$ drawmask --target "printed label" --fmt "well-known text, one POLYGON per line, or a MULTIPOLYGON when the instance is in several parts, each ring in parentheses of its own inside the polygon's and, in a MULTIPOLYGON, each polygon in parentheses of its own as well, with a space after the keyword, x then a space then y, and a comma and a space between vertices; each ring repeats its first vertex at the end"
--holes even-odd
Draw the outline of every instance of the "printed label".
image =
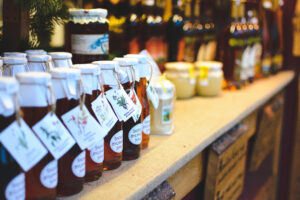
POLYGON ((21 120, 21 126, 18 125, 17 121, 14 122, 5 129, 0 135, 0 140, 4 146, 21 167, 25 172, 32 168, 35 165, 47 154, 47 150, 41 143, 28 126, 22 118, 21 120))
POLYGON ((104 138, 107 134, 106 130, 94 119, 87 109, 85 105, 84 105, 82 110, 80 110, 80 106, 75 107, 75 108, 63 115, 62 114, 62 119, 64 123, 70 131, 70 132, 73 136, 82 150, 92 146, 96 140, 97 141, 98 141, 104 138))
POLYGON ((141 143, 142 139, 142 124, 140 123, 131 128, 131 130, 129 132, 128 136, 129 140, 132 144, 139 145, 141 143))
POLYGON ((73 54, 92 55, 108 55, 109 51, 109 37, 108 33, 104 33, 106 34, 72 34, 71 36, 72 52, 73 54))
POLYGON ((113 151, 117 153, 121 153, 123 150, 123 130, 122 130, 118 132, 111 138, 110 142, 110 146, 113 151))
POLYGON ((150 115, 149 115, 143 120, 142 125, 142 127, 143 133, 149 135, 150 133, 150 115))
POLYGON ((8 184, 5 190, 5 198, 8 200, 24 200, 25 198, 25 176, 23 172, 12 179, 8 184))
POLYGON ((130 90, 129 96, 133 103, 134 103, 136 107, 136 111, 134 115, 133 114, 133 119, 135 123, 139 118, 140 118, 142 110, 142 106, 139 100, 135 91, 134 90, 130 90))
POLYGON ((152 86, 151 82, 149 82, 149 84, 146 90, 147 92, 147 94, 151 101, 155 109, 157 109, 159 105, 159 98, 155 90, 152 86))
POLYGON ((171 105, 167 105, 169 106, 162 106, 162 123, 165 124, 169 124, 171 123, 171 119, 170 116, 172 111, 172 107, 174 106, 171 105))
POLYGON ((92 160, 96 163, 102 163, 104 159, 104 141, 103 139, 101 140, 94 145, 90 150, 90 156, 92 160))
POLYGON ((96 100, 95 100, 91 103, 92 107, 92 109, 97 118, 99 122, 105 130, 108 133, 113 127, 118 120, 118 119, 115 115, 105 96, 103 95, 99 95, 96 100))
POLYGON ((45 117, 33 126, 33 129, 36 134, 50 152, 56 160, 60 158, 75 144, 75 140, 72 137, 68 131, 60 121, 56 115, 51 113, 48 113, 45 117))
POLYGON ((56 187, 58 182, 58 171, 57 160, 53 160, 45 166, 41 172, 40 176, 41 184, 47 188, 51 189, 56 187))
POLYGON ((120 121, 124 121, 125 122, 130 118, 136 113, 136 107, 123 88, 119 89, 112 89, 106 92, 106 96, 109 102, 110 102, 120 121))
POLYGON ((80 178, 81 178, 85 176, 85 158, 86 154, 85 154, 86 152, 84 151, 80 153, 74 160, 72 164, 72 171, 74 175, 80 178))

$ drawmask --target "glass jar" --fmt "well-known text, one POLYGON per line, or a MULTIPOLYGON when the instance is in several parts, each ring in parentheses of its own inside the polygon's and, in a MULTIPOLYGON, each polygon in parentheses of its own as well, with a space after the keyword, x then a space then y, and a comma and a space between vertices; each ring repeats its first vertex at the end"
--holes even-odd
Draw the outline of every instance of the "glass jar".
POLYGON ((157 93, 159 98, 159 105, 157 109, 155 109, 152 103, 150 107, 151 119, 151 134, 164 135, 168 135, 172 133, 173 132, 174 124, 173 118, 174 114, 174 106, 176 97, 175 94, 175 87, 170 81, 163 79, 157 81, 153 81, 153 87, 157 93))
POLYGON ((206 62, 196 62, 195 65, 197 72, 197 91, 198 95, 203 96, 214 96, 218 95, 221 91, 222 89, 223 77, 223 73, 222 68, 223 64, 221 62, 213 61, 208 61, 206 62))
MULTIPOLYGON (((4 147, 0 142, 0 178, 1 176, 0 183, 0 199, 25 199, 25 176, 20 167, 10 154, 4 147)), ((0 122, 1 120, 0 129, 0 133, 5 129, 12 123, 16 120, 16 110, 18 110, 16 103, 16 97, 18 90, 19 92, 19 87, 18 83, 15 78, 7 77, 0 77, 0 102, 1 100, 0 109, 0 122)))
POLYGON ((184 99, 189 98, 195 95, 196 81, 195 73, 194 70, 194 66, 192 63, 184 62, 168 62, 170 63, 166 63, 165 68, 166 66, 166 75, 167 79, 171 81, 175 86, 176 90, 176 97, 179 99, 184 99))
POLYGON ((20 57, 3 57, 3 66, 4 76, 16 76, 16 74, 23 72, 29 71, 28 69, 27 60, 26 58, 20 57))
POLYGON ((32 54, 34 55, 29 55, 27 56, 28 62, 28 67, 29 71, 44 72, 49 72, 53 67, 52 63, 51 62, 51 56, 47 55, 36 55, 32 54))
MULTIPOLYGON (((104 170, 110 170, 118 168, 121 164, 122 159, 123 141, 123 122, 122 122, 118 120, 111 130, 107 134, 104 139, 104 160, 103 164, 104 170), (111 146, 112 142, 111 142, 113 139, 117 144, 122 144, 122 148, 116 148, 111 146), (114 151, 114 149, 121 149, 121 151, 119 152, 114 151)), ((114 61, 96 61, 92 63, 98 65, 101 69, 101 73, 103 81, 104 88, 104 92, 114 88, 118 88, 119 86, 119 81, 117 77, 116 67, 118 63, 114 61)))
MULTIPOLYGON (((142 136, 142 130, 141 117, 135 120, 132 116, 130 119, 125 122, 124 121, 123 130, 123 160, 132 160, 137 159, 140 155, 142 136)), ((133 66, 135 66, 138 64, 138 60, 133 58, 115 58, 114 61, 118 62, 119 65, 122 71, 126 72, 126 77, 123 81, 122 79, 121 82, 126 92, 129 96, 131 99, 131 92, 136 92, 134 88, 135 86, 135 81, 140 79, 139 78, 136 74, 133 66)))
POLYGON ((88 63, 99 60, 104 60, 108 59, 109 51, 109 45, 108 28, 109 26, 108 21, 106 18, 107 14, 107 10, 103 9, 69 9, 71 17, 66 30, 66 45, 67 51, 70 51, 73 55, 73 63, 77 64, 82 63, 88 63))
POLYGON ((148 98, 147 91, 148 83, 152 74, 152 69, 148 62, 148 58, 146 56, 142 55, 131 54, 127 54, 126 56, 125 54, 125 58, 135 58, 139 61, 135 68, 138 72, 140 80, 135 83, 135 87, 139 100, 142 105, 141 121, 142 125, 142 149, 147 148, 148 146, 149 141, 150 137, 150 129, 151 131, 150 122, 150 103, 148 98))
POLYGON ((29 49, 31 50, 26 50, 25 52, 27 56, 32 55, 47 55, 47 52, 45 50, 41 49, 29 49))
POLYGON ((67 52, 49 52, 48 55, 50 55, 52 59, 53 66, 56 67, 71 67, 72 63, 72 54, 67 52))
MULTIPOLYGON (((80 97, 80 70, 76 69, 64 68, 55 68, 50 71, 52 77, 53 91, 56 98, 56 114, 63 123, 62 117, 66 113, 79 105, 80 97)), ((58 177, 57 196, 67 196, 79 193, 83 187, 85 172, 82 176, 74 171, 73 164, 78 162, 83 155, 85 156, 85 150, 81 150, 78 144, 75 144, 65 155, 58 160, 58 177)), ((85 167, 85 161, 75 164, 84 169, 85 167)))
POLYGON ((26 58, 26 53, 18 52, 4 52, 3 55, 5 57, 21 57, 26 58))
MULTIPOLYGON (((76 64, 70 67, 81 70, 81 78, 83 83, 83 87, 85 92, 85 104, 87 108, 93 117, 97 120, 97 118, 94 113, 92 107, 92 102, 97 99, 100 94, 100 82, 99 84, 100 69, 97 65, 91 64, 76 64)), ((101 177, 103 170, 103 159, 95 159, 95 155, 98 157, 102 158, 102 155, 104 155, 104 141, 103 139, 97 142, 94 147, 90 149, 86 149, 86 170, 85 181, 88 182, 97 180, 101 177)))
MULTIPOLYGON (((24 73, 20 73, 16 75, 20 85, 19 96, 20 94, 20 103, 21 109, 23 113, 23 119, 31 128, 45 116, 50 111, 49 104, 51 100, 50 96, 51 78, 50 74, 43 72, 26 72, 24 73)), ((40 178, 44 170, 48 172, 47 178, 52 181, 57 181, 57 162, 48 151, 48 154, 36 165, 25 173, 26 195, 26 199, 56 199, 56 184, 50 188, 46 185, 44 183, 40 178)))

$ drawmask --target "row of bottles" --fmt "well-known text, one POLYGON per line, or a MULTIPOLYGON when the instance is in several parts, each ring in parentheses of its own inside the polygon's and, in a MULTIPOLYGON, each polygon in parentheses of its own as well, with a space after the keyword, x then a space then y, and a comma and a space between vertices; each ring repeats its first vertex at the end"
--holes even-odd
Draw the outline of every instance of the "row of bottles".
POLYGON ((148 57, 142 55, 128 54, 121 58, 116 58, 112 61, 103 60, 95 61, 91 64, 72 64, 68 53, 60 52, 49 53, 34 51, 35 56, 22 53, 13 52, 13 58, 8 51, 3 59, 6 64, 8 59, 12 64, 3 66, 15 77, 0 77, 0 116, 1 120, 0 129, 0 174, 1 178, 0 187, 0 199, 54 199, 58 196, 67 196, 75 194, 82 190, 84 182, 94 181, 100 178, 103 170, 110 170, 118 168, 124 160, 131 160, 139 158, 141 149, 148 147, 150 130, 150 104, 148 98, 153 99, 154 94, 149 84, 152 72, 148 57), (59 62, 49 62, 48 57, 55 58, 65 55, 65 59, 55 59, 59 62), (25 69, 25 72, 16 70, 18 68, 25 69), (18 62, 21 58, 23 63, 18 62))

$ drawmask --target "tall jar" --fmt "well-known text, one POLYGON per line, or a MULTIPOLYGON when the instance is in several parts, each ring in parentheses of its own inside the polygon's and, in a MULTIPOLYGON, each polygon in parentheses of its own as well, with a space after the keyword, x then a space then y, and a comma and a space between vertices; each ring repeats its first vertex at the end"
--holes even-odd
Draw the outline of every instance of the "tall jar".
MULTIPOLYGON (((81 77, 85 94, 85 104, 87 108, 94 118, 97 120, 97 118, 94 113, 92 107, 92 102, 95 101, 100 94, 100 82, 99 84, 100 69, 97 65, 91 64, 76 64, 70 67, 81 70, 81 77)), ((86 170, 85 181, 87 182, 94 181, 100 178, 102 174, 103 170, 104 150, 104 140, 102 139, 96 142, 94 147, 90 149, 86 149, 86 170)))
POLYGON ((18 52, 4 52, 3 55, 5 57, 19 57, 26 58, 26 53, 18 52))
POLYGON ((29 71, 28 68, 27 63, 27 59, 22 57, 3 57, 3 66, 4 76, 17 76, 15 75, 22 72, 26 72, 29 71))
MULTIPOLYGON (((0 183, 0 199, 25 199, 25 176, 20 167, 10 154, 0 142, 0 178, 1 176, 0 183)), ((0 102, 1 100, 0 109, 0 122, 1 120, 0 129, 0 133, 5 129, 12 123, 16 120, 16 112, 19 108, 16 104, 17 99, 16 98, 17 92, 19 91, 19 87, 18 83, 15 78, 7 77, 0 77, 0 102)))
POLYGON ((147 89, 150 77, 151 77, 152 69, 148 62, 148 58, 146 56, 133 54, 128 54, 124 56, 126 57, 124 58, 135 58, 138 60, 138 64, 136 65, 136 69, 138 72, 140 79, 136 82, 135 87, 136 87, 137 95, 142 106, 141 120, 142 126, 142 149, 147 148, 148 146, 149 141, 150 137, 150 129, 151 131, 150 122, 150 103, 147 94, 147 89))
MULTIPOLYGON (((50 71, 52 77, 53 91, 56 98, 56 114, 61 121, 63 121, 61 116, 79 105, 80 101, 80 70, 76 69, 64 68, 55 68, 50 71)), ((78 173, 77 171, 85 170, 85 150, 81 150, 78 144, 75 144, 65 155, 58 160, 58 177, 57 196, 67 196, 72 195, 78 193, 82 190, 84 181, 85 173, 78 173), (78 169, 76 169, 72 166, 76 165, 78 169)), ((71 135, 73 133, 70 131, 71 135)))
POLYGON ((52 59, 52 64, 53 62, 54 67, 71 67, 72 65, 72 54, 68 52, 49 52, 48 55, 50 55, 52 59))
POLYGON ((165 68, 166 66, 166 75, 167 79, 171 81, 175 86, 176 90, 176 97, 179 99, 184 99, 189 98, 195 95, 196 81, 195 73, 194 70, 194 66, 192 63, 184 62, 168 62, 170 63, 166 63, 165 68))
POLYGON ((82 63, 88 63, 99 60, 104 60, 108 59, 109 51, 109 43, 108 28, 109 26, 108 21, 106 18, 107 14, 107 10, 103 9, 69 9, 71 15, 69 23, 67 24, 66 35, 66 46, 67 50, 73 54, 73 63, 77 64, 82 63))
MULTIPOLYGON (((42 72, 26 72, 17 74, 16 78, 18 79, 20 86, 19 94, 20 96, 20 103, 21 109, 23 113, 23 118, 30 128, 31 128, 45 116, 50 111, 50 107, 49 102, 51 102, 50 94, 51 90, 51 78, 50 74, 42 72)), ((25 173, 26 195, 26 199, 56 199, 57 171, 57 162, 48 151, 48 154, 35 166, 25 173), (40 177, 44 177, 46 171, 47 181, 40 177), (46 183, 55 183, 50 186, 46 183)))
MULTIPOLYGON (((123 122, 122 122, 118 120, 113 127, 104 138, 104 162, 103 164, 104 170, 110 170, 118 168, 121 164, 122 160, 123 140, 123 122), (114 143, 119 145, 114 147, 114 143)), ((92 63, 98 65, 101 69, 102 76, 104 88, 104 92, 109 91, 107 90, 118 88, 119 86, 119 81, 120 81, 117 76, 116 65, 117 67, 118 63, 114 61, 97 61, 92 63)))
MULTIPOLYGON (((141 116, 140 116, 133 118, 133 117, 126 121, 123 125, 123 160, 133 160, 138 158, 140 154, 142 138, 142 131, 141 116)), ((138 63, 138 60, 133 58, 116 58, 113 60, 117 61, 121 69, 122 70, 126 73, 127 77, 126 79, 122 80, 121 81, 122 84, 126 92, 129 96, 129 97, 133 99, 133 103, 137 101, 132 98, 136 98, 135 92, 136 94, 135 88, 134 90, 136 80, 139 80, 139 78, 136 74, 134 68, 138 63)))
POLYGON ((47 55, 47 52, 45 50, 41 49, 29 49, 31 50, 26 50, 25 52, 27 56, 32 55, 47 55))
POLYGON ((49 72, 53 67, 52 63, 51 62, 51 56, 47 55, 29 55, 27 56, 28 62, 28 67, 29 71, 42 72, 49 72))

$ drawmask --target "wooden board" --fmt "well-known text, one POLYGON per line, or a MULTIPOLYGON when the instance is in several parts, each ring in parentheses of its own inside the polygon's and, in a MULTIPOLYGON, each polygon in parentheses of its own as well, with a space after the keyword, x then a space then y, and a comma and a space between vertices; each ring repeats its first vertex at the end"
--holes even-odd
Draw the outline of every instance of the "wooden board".
POLYGON ((248 135, 248 138, 252 137, 255 133, 256 129, 257 119, 258 111, 256 110, 244 119, 242 121, 246 126, 247 124, 248 130, 246 134, 248 135))

